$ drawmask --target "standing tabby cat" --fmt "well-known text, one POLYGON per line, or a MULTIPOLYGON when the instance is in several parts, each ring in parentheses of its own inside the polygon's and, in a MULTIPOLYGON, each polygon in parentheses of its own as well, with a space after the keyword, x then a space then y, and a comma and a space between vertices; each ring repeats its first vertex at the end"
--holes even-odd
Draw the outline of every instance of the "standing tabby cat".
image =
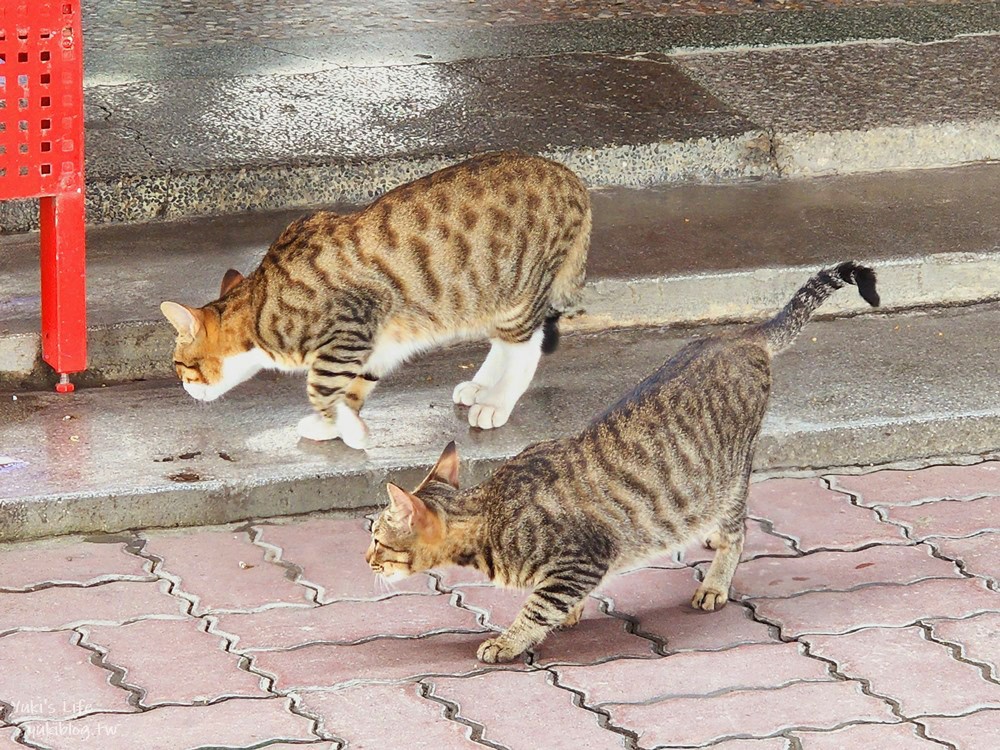
POLYGON ((358 413, 377 381, 414 353, 457 339, 489 337, 493 347, 472 380, 458 384, 453 393, 455 403, 470 406, 469 424, 485 429, 503 426, 533 377, 541 353, 556 349, 559 316, 577 304, 583 284, 591 226, 589 197, 583 183, 567 168, 539 157, 505 151, 475 158, 394 189, 358 212, 344 216, 322 211, 292 223, 270 248, 257 269, 246 278, 231 269, 224 277, 219 299, 199 309, 164 301, 160 309, 178 331, 173 364, 186 389, 196 400, 211 401, 263 369, 308 370, 308 396, 316 413, 298 422, 299 435, 318 441, 340 437, 353 448, 366 445, 367 428, 358 413))
POLYGON ((845 262, 810 279, 775 318, 736 334, 711 337, 689 344, 576 436, 535 444, 501 466, 488 481, 465 491, 457 490, 458 460, 453 442, 413 494, 389 484, 390 504, 376 521, 366 559, 375 572, 394 578, 444 565, 471 565, 501 585, 533 589, 519 614, 507 630, 479 646, 478 657, 485 662, 509 661, 541 641, 553 627, 568 627, 579 621, 585 600, 607 574, 703 538, 717 553, 692 602, 693 607, 711 611, 724 606, 744 542, 744 519, 753 452, 769 398, 772 356, 788 346, 813 312, 836 288, 856 283, 863 298, 875 307, 879 302, 872 269, 845 262))

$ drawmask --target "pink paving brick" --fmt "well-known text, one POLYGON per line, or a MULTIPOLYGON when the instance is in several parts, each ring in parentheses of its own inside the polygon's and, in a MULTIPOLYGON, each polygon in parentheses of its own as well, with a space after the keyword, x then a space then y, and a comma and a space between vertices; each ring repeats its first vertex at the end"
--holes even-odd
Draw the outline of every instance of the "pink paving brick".
POLYGON ((919 721, 925 726, 928 737, 950 743, 961 750, 996 750, 997 746, 998 727, 1000 727, 1000 711, 992 710, 981 710, 962 717, 926 717, 919 721))
POLYGON ((149 562, 128 553, 124 543, 97 543, 71 539, 60 539, 0 545, 0 590, 14 591, 28 589, 47 583, 88 585, 115 580, 155 580, 146 568, 149 562))
POLYGON ((599 706, 610 703, 639 703, 684 695, 705 695, 725 690, 739 689, 773 688, 795 681, 832 679, 827 665, 819 660, 808 657, 800 644, 790 643, 748 645, 722 651, 686 652, 655 659, 621 660, 594 666, 555 666, 561 684, 582 692, 588 706, 599 706))
POLYGON ((846 495, 823 488, 819 479, 773 479, 751 485, 749 500, 749 513, 752 517, 770 520, 776 533, 796 539, 798 548, 805 552, 821 549, 850 550, 876 543, 889 544, 906 544, 907 540, 899 528, 880 521, 874 510, 854 506, 846 495))
POLYGON ((863 693, 858 682, 830 681, 798 683, 774 689, 729 692, 709 697, 676 698, 646 705, 611 705, 607 707, 613 724, 638 733, 640 746, 686 747, 737 736, 764 738, 788 729, 829 729, 850 721, 889 722, 896 721, 888 704, 863 693))
POLYGON ((712 745, 710 750, 792 750, 789 741, 782 738, 771 738, 769 739, 747 740, 738 739, 726 741, 712 745))
POLYGON ((309 590, 288 580, 285 569, 265 559, 265 549, 251 543, 246 533, 226 531, 189 531, 148 534, 144 551, 164 560, 158 571, 178 580, 180 590, 197 599, 192 614, 198 615, 210 612, 253 610, 272 603, 304 603, 308 601, 309 590))
POLYGON ((937 640, 960 646, 963 658, 986 665, 991 669, 993 678, 1000 680, 1000 613, 992 612, 961 620, 935 620, 930 622, 933 637, 937 640))
POLYGON ((458 705, 458 716, 485 727, 483 738, 513 750, 579 750, 620 750, 626 747, 625 736, 599 726, 598 715, 574 705, 574 695, 553 685, 551 675, 546 672, 520 672, 497 671, 467 679, 431 678, 426 681, 431 685, 433 695, 458 705))
MULTIPOLYGON (((447 674, 462 675, 489 668, 476 660, 476 650, 485 637, 480 634, 455 634, 450 633, 416 639, 384 638, 353 645, 316 645, 288 651, 260 652, 253 654, 254 667, 275 677, 277 690, 341 687, 360 681, 382 682, 412 680, 428 674, 447 674)), ((521 661, 503 667, 508 669, 523 666, 521 661)))
MULTIPOLYGON (((533 650, 541 663, 564 662, 587 663, 619 656, 648 656, 654 653, 654 645, 652 641, 630 634, 624 620, 609 616, 600 611, 598 600, 588 599, 582 620, 574 627, 553 632, 538 646, 533 650)), ((487 624, 496 629, 504 629, 514 620, 527 596, 527 592, 509 590, 487 585, 462 587, 453 590, 461 594, 464 605, 485 614, 487 618, 487 624)))
POLYGON ((0 638, 0 701, 11 706, 7 721, 18 722, 30 719, 64 719, 95 711, 133 711, 128 704, 129 692, 109 684, 110 672, 91 663, 91 652, 75 644, 79 637, 75 632, 21 632, 0 638))
POLYGON ((779 625, 784 637, 794 638, 806 633, 844 633, 864 627, 900 627, 920 620, 941 617, 959 618, 982 612, 1000 609, 1000 594, 987 589, 984 582, 972 579, 931 579, 907 585, 877 585, 849 592, 813 592, 789 599, 754 599, 754 608, 759 617, 779 625))
POLYGON ((931 537, 947 537, 951 538, 966 537, 985 531, 1000 531, 1000 497, 988 497, 967 501, 938 501, 915 506, 890 507, 886 509, 889 519, 906 526, 912 538, 919 540, 931 537))
POLYGON ((165 582, 113 582, 88 588, 66 587, 47 588, 27 593, 0 593, 0 633, 18 629, 48 629, 67 628, 86 623, 114 624, 149 616, 181 617, 186 607, 186 602, 167 594, 165 582))
POLYGON ((237 636, 236 650, 242 651, 280 649, 318 642, 337 643, 350 643, 379 636, 417 636, 446 631, 484 632, 473 613, 451 604, 449 595, 425 596, 401 595, 378 601, 338 602, 318 607, 278 607, 255 613, 220 615, 215 630, 237 636))
POLYGON ((286 698, 262 699, 238 698, 205 706, 166 706, 142 713, 128 714, 98 714, 66 722, 46 721, 25 724, 27 740, 47 750, 179 750, 210 747, 256 747, 269 740, 319 740, 311 731, 312 721, 290 712, 291 700, 286 698))
POLYGON ((301 692, 303 712, 319 717, 325 734, 345 740, 349 748, 374 748, 421 750, 481 750, 483 746, 468 738, 470 728, 466 725, 445 718, 445 707, 440 703, 421 697, 418 685, 410 683, 398 685, 361 685, 333 692, 301 692))
POLYGON ((962 576, 953 563, 933 557, 928 546, 877 546, 854 552, 818 552, 795 558, 761 558, 744 562, 737 568, 732 588, 743 597, 784 597, 808 591, 831 590, 846 590, 870 583, 908 583, 927 578, 957 578, 962 576))
POLYGON ((1000 707, 1000 685, 985 680, 975 666, 955 660, 947 646, 924 639, 921 628, 912 627, 903 629, 872 628, 841 636, 807 636, 803 639, 810 644, 810 653, 835 661, 839 672, 851 678, 868 680, 873 692, 897 701, 904 715, 913 716, 932 714, 954 715, 985 707, 1000 707))
MULTIPOLYGON (((764 555, 795 555, 796 553, 789 541, 766 531, 762 522, 755 519, 746 519, 746 537, 742 554, 741 560, 749 560, 764 555)), ((683 557, 688 563, 708 562, 714 558, 714 551, 706 548, 702 544, 692 546, 685 550, 683 557)))
POLYGON ((992 461, 969 466, 936 466, 913 471, 886 470, 858 476, 841 475, 830 477, 833 486, 851 493, 858 497, 861 504, 870 506, 881 505, 905 505, 937 499, 968 499, 990 495, 1000 495, 1000 462, 992 461))
POLYGON ((986 533, 962 539, 933 538, 930 543, 944 556, 961 562, 968 573, 993 579, 1000 582, 1000 533, 986 533))
POLYGON ((87 642, 106 653, 105 661, 125 670, 125 684, 143 690, 142 707, 166 703, 186 703, 207 702, 230 696, 262 697, 268 694, 260 688, 260 678, 239 668, 239 656, 224 651, 224 642, 217 636, 208 634, 199 628, 200 620, 192 618, 185 620, 146 620, 119 627, 81 627, 87 642))
POLYGON ((319 601, 324 603, 336 600, 373 600, 399 593, 434 593, 432 578, 425 574, 418 574, 393 584, 389 591, 378 588, 378 580, 364 559, 371 537, 362 519, 332 519, 316 518, 299 523, 284 525, 262 525, 256 528, 261 532, 258 541, 281 548, 281 559, 303 569, 303 578, 321 589, 319 601))
POLYGON ((19 734, 19 729, 12 727, 0 727, 0 750, 24 750, 25 746, 16 742, 14 738, 19 734))
POLYGON ((803 732, 794 734, 800 741, 802 750, 941 750, 941 746, 918 736, 916 725, 908 723, 902 724, 867 724, 850 726, 830 732, 803 732))
POLYGON ((651 635, 666 642, 666 648, 671 651, 694 649, 719 649, 741 644, 774 641, 767 626, 751 619, 748 609, 731 601, 721 611, 705 612, 691 608, 690 599, 698 585, 691 570, 640 569, 611 579, 598 593, 610 599, 613 611, 638 620, 638 632, 651 635))

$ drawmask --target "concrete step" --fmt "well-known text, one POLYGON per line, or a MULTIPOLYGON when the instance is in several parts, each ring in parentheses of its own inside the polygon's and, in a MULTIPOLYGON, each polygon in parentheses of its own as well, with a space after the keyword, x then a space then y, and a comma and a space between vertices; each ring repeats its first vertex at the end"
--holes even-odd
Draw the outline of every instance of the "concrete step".
MULTIPOLYGON (((970 304, 1000 295, 1000 216, 995 208, 1000 188, 1000 163, 960 168, 729 185, 686 185, 645 189, 612 188, 593 192, 594 229, 585 302, 587 314, 566 322, 567 329, 592 330, 611 327, 750 320, 769 315, 818 267, 853 258, 877 265, 882 283, 884 309, 894 310, 931 305, 970 304)), ((249 272, 295 212, 269 212, 177 222, 91 228, 89 238, 90 371, 75 377, 77 384, 92 385, 129 379, 171 376, 172 330, 157 309, 164 298, 201 305, 215 297, 222 274, 229 266, 249 272)), ((40 360, 37 235, 0 236, 0 388, 43 387, 54 378, 40 360)), ((833 299, 822 313, 829 314, 858 309, 852 300, 833 299)))
MULTIPOLYGON (((89 21, 87 109, 88 216, 92 224, 157 220, 367 200, 385 189, 478 151, 517 146, 565 161, 593 187, 811 176, 954 165, 1000 158, 1000 101, 993 79, 1000 56, 997 4, 968 2, 951 9, 934 2, 894 9, 799 11, 678 18, 676 8, 660 19, 639 13, 632 19, 487 24, 488 17, 447 21, 429 36, 408 25, 353 34, 359 19, 350 16, 332 35, 326 4, 310 4, 286 25, 266 18, 269 40, 263 41, 241 17, 227 35, 179 17, 148 32, 155 18, 123 19, 105 3, 89 21)), ((36 224, 31 202, 0 203, 0 231, 26 231, 36 224)))
MULTIPOLYGON (((381 386, 365 409, 375 446, 366 452, 353 451, 339 442, 319 444, 297 441, 294 424, 308 409, 301 377, 259 377, 208 405, 191 400, 174 380, 80 390, 71 399, 48 392, 6 394, 0 404, 0 541, 76 532, 112 532, 126 528, 206 524, 327 509, 359 511, 382 503, 385 479, 414 484, 448 441, 456 438, 463 460, 463 482, 476 482, 501 461, 535 441, 574 432, 690 338, 667 329, 631 329, 567 335, 559 352, 543 360, 533 384, 504 429, 486 432, 468 428, 465 413, 450 403, 451 389, 484 357, 484 348, 468 346, 433 353, 404 368, 381 386)), ((822 468, 871 465, 963 454, 992 454, 1000 449, 1000 403, 997 399, 1000 351, 984 333, 1000 327, 1000 305, 811 322, 794 347, 775 360, 775 389, 756 460, 757 471, 806 472, 822 468)), ((852 294, 840 293, 840 301, 856 309, 864 304, 852 294)), ((883 294, 892 296, 892 284, 883 284, 883 294)))

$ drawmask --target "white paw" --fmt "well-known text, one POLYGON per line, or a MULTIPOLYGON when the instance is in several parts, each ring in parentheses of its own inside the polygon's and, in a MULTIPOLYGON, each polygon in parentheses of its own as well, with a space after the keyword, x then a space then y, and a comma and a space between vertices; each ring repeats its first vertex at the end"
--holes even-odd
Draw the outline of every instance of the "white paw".
POLYGON ((469 422, 471 426, 483 429, 491 429, 501 427, 508 421, 511 411, 491 404, 477 403, 471 406, 469 413, 469 422))
POLYGON ((341 402, 337 407, 337 428, 344 443, 353 449, 364 450, 369 446, 369 432, 368 427, 355 411, 341 402))
POLYGON ((300 437, 315 441, 326 441, 341 437, 336 425, 322 417, 321 415, 315 413, 301 419, 297 425, 297 432, 300 437))
POLYGON ((476 397, 485 387, 473 381, 467 381, 458 384, 453 391, 453 400, 455 404, 471 406, 475 403, 476 397))

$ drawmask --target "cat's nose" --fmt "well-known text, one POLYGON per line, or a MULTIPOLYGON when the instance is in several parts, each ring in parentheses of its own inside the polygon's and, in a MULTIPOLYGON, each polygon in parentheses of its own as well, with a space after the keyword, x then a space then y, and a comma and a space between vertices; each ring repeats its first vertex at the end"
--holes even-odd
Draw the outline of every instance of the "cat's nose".
POLYGON ((374 551, 371 545, 365 553, 365 559, 366 563, 370 565, 374 555, 374 551))

